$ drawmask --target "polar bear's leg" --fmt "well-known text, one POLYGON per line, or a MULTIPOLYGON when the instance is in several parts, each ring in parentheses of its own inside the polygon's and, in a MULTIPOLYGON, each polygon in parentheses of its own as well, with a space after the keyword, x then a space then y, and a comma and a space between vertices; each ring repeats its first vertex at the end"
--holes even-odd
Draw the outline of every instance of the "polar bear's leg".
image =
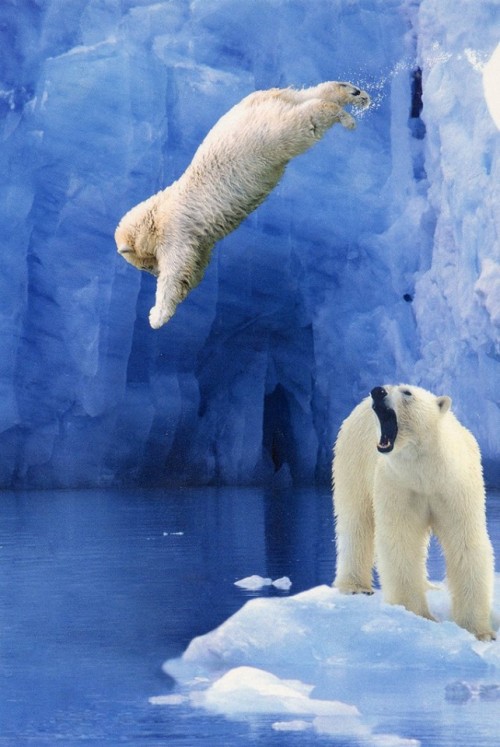
MULTIPOLYGON (((292 158, 306 151, 320 140, 329 128, 339 122, 345 127, 352 130, 355 126, 355 120, 337 104, 316 99, 312 99, 296 107, 292 107, 281 119, 280 126, 277 130, 276 147, 283 149, 283 159, 287 162, 292 158)), ((279 151, 275 150, 275 154, 279 151)))
POLYGON ((157 279, 157 285, 155 301, 155 306, 150 309, 149 316, 150 326, 154 329, 158 329, 166 323, 174 314, 178 304, 183 299, 179 295, 176 289, 177 285, 171 275, 165 272, 161 272, 157 279))
POLYGON ((325 133, 330 128, 336 123, 340 123, 344 127, 348 129, 355 129, 356 125, 355 119, 349 114, 339 105, 334 102, 327 101, 322 99, 313 99, 305 105, 310 111, 310 118, 314 130, 315 140, 320 139, 325 133))
POLYGON ((446 561, 447 581, 452 601, 452 613, 454 621, 460 626, 470 631, 480 640, 491 640, 496 637, 491 628, 491 614, 494 567, 493 553, 482 516, 477 517, 477 523, 468 515, 467 526, 460 527, 457 533, 457 516, 453 521, 439 529, 439 538, 443 548, 446 561), (483 527, 478 531, 477 526, 483 527))
POLYGON ((188 244, 182 247, 171 246, 166 248, 162 246, 158 251, 159 255, 158 262, 159 273, 157 279, 155 306, 150 309, 149 319, 151 327, 157 329, 164 325, 175 313, 177 305, 183 301, 192 289, 196 287, 203 277, 207 265, 210 259, 211 247, 198 247, 194 249, 188 244))
POLYGON ((187 259, 190 250, 181 251, 169 248, 168 252, 162 247, 158 261, 159 273, 157 279, 157 285, 155 299, 155 306, 151 308, 149 315, 150 324, 153 329, 157 329, 164 325, 174 314, 178 305, 186 296, 190 289, 190 284, 187 279, 189 275, 189 267, 185 267, 190 264, 187 259))
POLYGON ((294 157, 303 153, 316 144, 335 123, 340 123, 345 127, 352 130, 355 126, 355 119, 336 104, 318 99, 311 99, 297 106, 282 107, 279 112, 279 117, 276 118, 267 132, 263 149, 266 153, 269 163, 279 166, 280 172, 275 181, 277 181, 288 162, 294 157))
POLYGON ((335 443, 332 471, 333 491, 333 501, 335 520, 335 535, 337 555, 334 586, 344 593, 372 593, 372 575, 374 563, 374 533, 373 484, 377 453, 371 442, 371 435, 376 436, 371 408, 368 402, 364 401, 344 420, 335 443))
POLYGON ((339 123, 348 129, 354 129, 356 125, 354 118, 349 114, 338 104, 317 98, 308 100, 292 110, 294 119, 303 123, 306 131, 310 139, 311 145, 321 139, 328 129, 330 129, 334 124, 339 123))
POLYGON ((425 618, 434 619, 430 613, 426 598, 426 592, 428 585, 426 567, 429 537, 429 530, 426 512, 420 509, 418 499, 409 490, 407 495, 400 489, 390 489, 386 482, 381 490, 375 490, 375 534, 376 562, 385 602, 392 604, 402 605, 408 610, 425 618))
POLYGON ((336 541, 337 565, 334 586, 339 589, 342 593, 349 594, 363 593, 372 594, 372 571, 374 563, 374 526, 371 496, 359 497, 355 504, 348 506, 342 506, 342 499, 337 488, 335 501, 336 511, 336 541))

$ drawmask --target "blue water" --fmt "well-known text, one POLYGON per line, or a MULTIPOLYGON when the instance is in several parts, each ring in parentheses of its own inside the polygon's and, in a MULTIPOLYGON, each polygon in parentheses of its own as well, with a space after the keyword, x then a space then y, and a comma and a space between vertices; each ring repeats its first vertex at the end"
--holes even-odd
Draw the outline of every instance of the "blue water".
MULTIPOLYGON (((286 575, 293 579, 292 593, 331 581, 335 570, 330 491, 307 489, 281 493, 257 489, 202 489, 139 491, 76 491, 3 493, 0 528, 0 745, 175 745, 320 744, 326 740, 311 734, 272 732, 265 720, 235 723, 186 708, 162 708, 149 705, 149 697, 167 693, 173 684, 160 669, 164 660, 180 655, 192 638, 216 627, 242 605, 250 594, 234 586, 234 581, 254 573, 275 578, 286 575)), ((500 557, 500 497, 497 493, 489 502, 489 533, 500 557)), ((430 577, 442 577, 443 561, 436 547, 431 548, 430 577)), ((437 734, 418 734, 424 745, 440 745, 439 732, 450 725, 436 723, 437 734)), ((393 716, 381 697, 381 712, 386 706, 388 722, 393 716)))

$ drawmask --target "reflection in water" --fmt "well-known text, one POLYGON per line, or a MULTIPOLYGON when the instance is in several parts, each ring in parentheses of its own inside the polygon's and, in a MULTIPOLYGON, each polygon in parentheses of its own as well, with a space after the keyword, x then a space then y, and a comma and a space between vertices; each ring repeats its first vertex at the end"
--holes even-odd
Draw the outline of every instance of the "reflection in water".
MULTIPOLYGON (((150 707, 148 697, 168 691, 168 681, 161 671, 161 663, 180 654, 193 637, 210 631, 232 614, 252 595, 234 586, 235 580, 254 574, 276 578, 287 575, 293 582, 291 594, 331 581, 334 573, 333 525, 329 490, 264 491, 259 489, 207 489, 131 492, 107 491, 79 491, 3 493, 0 529, 0 658, 1 662, 0 745, 107 744, 206 744, 245 744, 252 728, 195 712, 150 707)), ((490 500, 490 528, 494 544, 500 548, 500 500, 490 500)), ((272 745, 317 744, 314 735, 274 735, 272 745)), ((435 546, 431 548, 431 576, 442 575, 442 560, 435 546)), ((283 594, 269 586, 262 594, 283 594)))

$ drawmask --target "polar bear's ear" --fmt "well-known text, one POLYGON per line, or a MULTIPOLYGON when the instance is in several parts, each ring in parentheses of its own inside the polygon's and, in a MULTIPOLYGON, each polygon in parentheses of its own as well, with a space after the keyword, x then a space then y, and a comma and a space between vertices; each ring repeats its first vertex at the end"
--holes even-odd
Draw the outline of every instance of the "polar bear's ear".
POLYGON ((452 401, 450 397, 448 396, 441 396, 437 397, 437 403, 440 410, 441 414, 445 414, 451 407, 452 401))

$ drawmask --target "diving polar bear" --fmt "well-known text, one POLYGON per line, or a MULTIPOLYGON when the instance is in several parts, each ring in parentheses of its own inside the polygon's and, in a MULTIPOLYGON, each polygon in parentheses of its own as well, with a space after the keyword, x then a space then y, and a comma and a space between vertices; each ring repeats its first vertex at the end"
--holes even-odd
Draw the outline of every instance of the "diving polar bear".
POLYGON ((135 268, 148 271, 157 277, 156 300, 149 316, 151 327, 158 329, 174 315, 177 306, 201 280, 207 267, 214 244, 232 231, 265 199, 280 180, 289 161, 318 142, 336 122, 349 129, 355 129, 355 119, 341 107, 348 105, 365 108, 371 103, 368 94, 350 83, 330 81, 302 90, 276 88, 252 93, 226 113, 213 127, 196 152, 191 163, 179 180, 131 209, 121 220, 114 234, 118 251, 135 268))
POLYGON ((436 534, 444 550, 448 586, 451 592, 453 617, 456 623, 474 634, 481 640, 493 640, 496 636, 491 627, 491 616, 494 570, 493 550, 488 536, 485 515, 485 495, 479 447, 471 433, 462 426, 451 411, 451 399, 446 396, 438 397, 420 387, 403 385, 376 386, 343 422, 335 445, 333 465, 334 502, 336 525, 337 562, 335 585, 342 593, 372 593, 372 569, 375 557, 384 599, 388 603, 402 605, 416 614, 431 619, 425 592, 429 588, 426 571, 427 548, 431 530, 436 534))

